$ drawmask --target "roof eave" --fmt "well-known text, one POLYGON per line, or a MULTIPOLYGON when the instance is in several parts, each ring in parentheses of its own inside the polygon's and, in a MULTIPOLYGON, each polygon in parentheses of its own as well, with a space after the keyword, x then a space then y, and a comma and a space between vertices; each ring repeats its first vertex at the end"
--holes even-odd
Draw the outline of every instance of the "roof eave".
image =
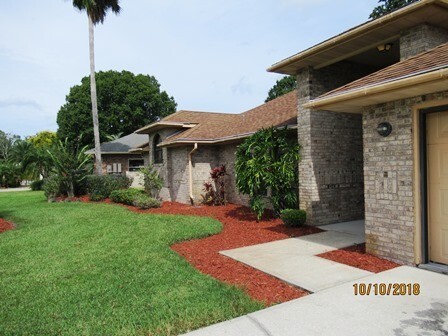
POLYGON ((409 77, 372 86, 365 87, 348 92, 313 100, 303 106, 306 108, 316 110, 323 110, 341 112, 362 113, 364 107, 377 104, 384 103, 401 99, 409 98, 421 95, 448 90, 448 68, 409 77))
POLYGON ((180 128, 178 129, 187 128, 191 128, 197 125, 198 124, 193 123, 177 122, 158 122, 151 124, 144 127, 136 131, 135 132, 135 133, 140 134, 148 134, 162 129, 171 128, 180 128))
POLYGON ((446 0, 422 0, 420 1, 383 16, 375 20, 369 21, 353 29, 329 39, 321 43, 276 63, 267 69, 268 72, 272 72, 291 75, 295 75, 297 73, 287 69, 295 63, 310 57, 317 55, 330 49, 339 44, 348 42, 354 39, 365 35, 371 32, 381 28, 388 24, 392 23, 398 19, 409 15, 426 7, 437 5, 447 7, 448 3, 446 0))

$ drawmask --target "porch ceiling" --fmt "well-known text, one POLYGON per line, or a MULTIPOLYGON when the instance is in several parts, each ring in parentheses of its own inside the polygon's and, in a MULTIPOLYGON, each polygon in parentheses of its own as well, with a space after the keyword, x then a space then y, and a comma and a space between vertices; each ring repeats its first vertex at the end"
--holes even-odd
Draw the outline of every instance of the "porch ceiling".
POLYGON ((448 22, 447 18, 448 10, 448 0, 422 0, 402 9, 361 25, 286 59, 275 64, 267 70, 273 72, 291 75, 296 75, 299 70, 306 67, 320 68, 357 56, 375 48, 380 44, 394 41, 400 36, 400 32, 407 29, 422 23, 431 24, 440 27, 448 28, 448 22))

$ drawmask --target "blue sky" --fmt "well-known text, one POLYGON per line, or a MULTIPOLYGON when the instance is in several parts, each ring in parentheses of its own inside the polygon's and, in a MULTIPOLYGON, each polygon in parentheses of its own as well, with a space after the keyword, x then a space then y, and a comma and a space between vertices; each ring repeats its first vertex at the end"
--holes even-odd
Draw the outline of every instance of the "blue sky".
MULTIPOLYGON (((365 21, 378 0, 257 0, 214 0, 208 1, 186 0, 134 0, 121 2, 123 10, 119 17, 109 14, 104 24, 96 28, 96 70, 128 70, 133 72, 154 75, 166 91, 176 99, 179 109, 239 113, 263 103, 269 89, 281 76, 265 72, 270 65, 365 21)), ((89 71, 87 17, 73 8, 70 0, 22 1, 0 1, 0 130, 26 136, 44 130, 57 130, 56 115, 72 85, 78 84, 89 71)))

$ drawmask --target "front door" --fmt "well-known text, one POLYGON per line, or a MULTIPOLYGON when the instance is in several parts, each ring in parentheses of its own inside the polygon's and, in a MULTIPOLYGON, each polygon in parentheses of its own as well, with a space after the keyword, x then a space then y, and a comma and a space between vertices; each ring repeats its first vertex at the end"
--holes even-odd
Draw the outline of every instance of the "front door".
POLYGON ((428 177, 427 181, 428 191, 428 219, 429 257, 429 261, 448 265, 448 111, 445 112, 431 113, 427 115, 427 167, 428 177))

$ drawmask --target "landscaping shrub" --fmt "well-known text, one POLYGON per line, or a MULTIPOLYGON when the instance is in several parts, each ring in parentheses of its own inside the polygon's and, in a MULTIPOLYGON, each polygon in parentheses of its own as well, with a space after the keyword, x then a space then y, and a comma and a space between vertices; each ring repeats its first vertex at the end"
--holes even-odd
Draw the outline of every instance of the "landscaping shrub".
POLYGON ((290 209, 286 209, 281 211, 281 215, 280 215, 283 222, 286 226, 293 227, 300 227, 304 225, 306 221, 306 213, 304 210, 290 209))
POLYGON ((30 186, 32 191, 39 191, 43 190, 42 187, 43 189, 44 180, 37 180, 32 182, 31 182, 30 186))
POLYGON ((60 196, 62 194, 61 185, 61 181, 59 177, 55 175, 53 175, 43 180, 42 190, 43 190, 46 197, 49 202, 50 202, 54 201, 56 197, 60 196))
POLYGON ((202 203, 208 205, 213 205, 217 206, 224 205, 227 203, 226 195, 225 176, 227 176, 226 165, 222 165, 214 168, 210 173, 210 176, 213 182, 206 181, 203 185, 204 186, 203 190, 206 194, 201 195, 202 199, 202 203))
POLYGON ((132 183, 132 179, 127 177, 123 175, 89 175, 86 180, 87 180, 86 184, 87 192, 89 196, 91 201, 100 201, 110 197, 111 193, 116 190, 128 189, 132 183))
POLYGON ((141 209, 159 208, 161 206, 161 202, 158 200, 154 198, 150 197, 146 195, 138 195, 134 200, 133 205, 138 208, 141 209))
POLYGON ((265 208, 265 201, 270 201, 273 207, 274 213, 278 216, 282 210, 295 207, 298 202, 298 163, 300 159, 299 151, 300 147, 297 142, 297 138, 291 136, 290 131, 286 128, 279 129, 271 127, 267 129, 263 129, 257 132, 245 140, 242 144, 237 147, 235 167, 236 179, 236 184, 239 192, 249 196, 251 208, 256 214, 258 219, 261 219, 265 208), (265 195, 267 190, 270 190, 269 196, 265 195))
POLYGON ((130 188, 130 189, 115 190, 111 192, 110 197, 111 200, 116 203, 121 203, 127 205, 133 205, 135 200, 140 196, 145 196, 144 191, 142 190, 130 188))
POLYGON ((163 179, 160 178, 158 171, 154 169, 155 168, 151 166, 149 167, 143 168, 139 171, 143 174, 144 178, 144 185, 145 191, 150 197, 154 198, 158 198, 159 194, 160 191, 163 186, 163 179))

